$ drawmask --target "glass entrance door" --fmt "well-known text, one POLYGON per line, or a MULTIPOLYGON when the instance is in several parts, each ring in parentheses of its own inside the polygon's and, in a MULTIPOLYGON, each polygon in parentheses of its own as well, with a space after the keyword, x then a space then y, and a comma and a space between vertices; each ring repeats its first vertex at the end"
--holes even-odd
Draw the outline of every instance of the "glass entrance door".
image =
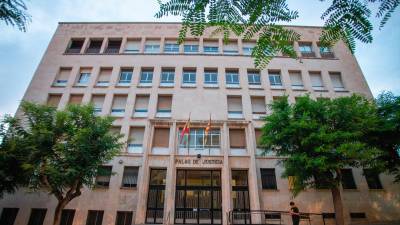
POLYGON ((175 207, 175 224, 222 224, 222 211, 221 207, 222 203, 221 196, 221 184, 220 171, 210 170, 177 170, 177 181, 175 207))
POLYGON ((166 169, 151 169, 150 175, 149 190, 147 204, 146 219, 146 223, 151 224, 159 224, 163 223, 164 205, 165 194, 166 174, 166 169))
POLYGON ((247 171, 243 170, 232 170, 232 192, 233 212, 234 212, 233 216, 234 224, 251 224, 250 208, 250 204, 248 184, 248 180, 247 171))

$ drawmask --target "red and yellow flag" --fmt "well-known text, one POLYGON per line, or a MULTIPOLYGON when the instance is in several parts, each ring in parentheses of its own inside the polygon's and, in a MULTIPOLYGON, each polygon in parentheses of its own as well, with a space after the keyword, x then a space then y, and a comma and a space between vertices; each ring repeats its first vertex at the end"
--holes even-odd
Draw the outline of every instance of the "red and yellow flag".
POLYGON ((211 113, 210 116, 209 121, 205 129, 204 140, 204 145, 206 145, 208 137, 209 132, 211 128, 211 113))
POLYGON ((182 130, 180 137, 180 143, 181 145, 184 138, 185 134, 188 134, 189 136, 190 128, 190 115, 189 113, 189 117, 182 130))

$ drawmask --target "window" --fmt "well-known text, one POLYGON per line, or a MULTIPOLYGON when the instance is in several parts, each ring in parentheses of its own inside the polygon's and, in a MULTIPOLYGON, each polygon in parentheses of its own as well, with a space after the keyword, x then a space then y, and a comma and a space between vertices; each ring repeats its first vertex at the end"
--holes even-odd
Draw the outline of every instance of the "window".
POLYGON ((243 46, 242 51, 243 49, 243 55, 252 55, 252 52, 256 44, 256 42, 252 41, 245 41, 244 43, 243 41, 243 46))
POLYGON ((127 187, 132 188, 137 186, 138 174, 138 167, 126 166, 125 165, 124 169, 122 181, 122 185, 123 187, 127 187))
POLYGON ((223 53, 225 54, 234 55, 238 54, 238 45, 236 40, 234 41, 230 41, 226 44, 223 45, 223 53))
POLYGON ((316 174, 314 175, 315 185, 316 189, 329 189, 330 185, 329 179, 333 177, 333 176, 330 172, 326 172, 321 174, 316 174))
POLYGON ((321 57, 322 58, 335 58, 335 57, 331 48, 327 46, 320 46, 319 44, 319 49, 321 57))
POLYGON ((261 85, 261 77, 259 72, 257 71, 250 71, 246 72, 248 73, 248 81, 249 85, 261 85))
POLYGON ((252 113, 255 114, 266 114, 266 110, 265 97, 257 96, 251 96, 252 113))
POLYGON ((107 49, 106 47, 105 53, 111 54, 115 54, 119 53, 121 47, 122 39, 109 39, 108 42, 107 49))
POLYGON ((91 69, 87 68, 88 69, 84 68, 86 69, 81 69, 80 72, 79 77, 77 83, 78 86, 87 86, 90 80, 91 73, 91 69))
POLYGON ((179 53, 179 44, 176 43, 176 41, 173 43, 165 43, 164 48, 164 52, 167 53, 179 53))
POLYGON ((243 129, 231 129, 233 128, 229 129, 229 134, 230 148, 238 148, 243 149, 241 148, 246 148, 246 143, 245 130, 243 129))
POLYGON ((86 223, 86 225, 102 225, 102 223, 104 211, 96 210, 90 210, 89 209, 87 218, 86 223))
POLYGON ((302 79, 301 72, 289 71, 289 75, 291 83, 292 89, 304 89, 303 81, 302 79))
POLYGON ((261 148, 262 147, 260 141, 261 143, 262 130, 260 129, 255 129, 256 146, 257 148, 261 148))
POLYGON ((0 219, 0 224, 5 225, 13 225, 14 223, 19 210, 18 208, 3 208, 2 213, 0 219))
POLYGON ((117 213, 115 225, 132 225, 132 221, 133 213, 132 211, 117 211, 117 213))
POLYGON ((86 50, 86 53, 92 54, 96 54, 100 53, 101 48, 103 40, 101 39, 90 39, 89 46, 86 50))
POLYGON ((183 84, 195 84, 196 82, 196 71, 194 70, 183 70, 183 84))
POLYGON ((72 225, 73 223, 74 216, 75 214, 75 210, 71 209, 63 209, 62 212, 61 216, 61 220, 60 225, 72 225))
POLYGON ((112 68, 101 68, 99 73, 99 77, 98 77, 96 86, 108 86, 109 84, 110 79, 112 72, 112 68))
POLYGON ((66 52, 67 53, 73 54, 76 53, 74 54, 80 53, 82 48, 84 44, 84 39, 72 39, 69 44, 69 46, 66 52))
POLYGON ((140 84, 142 85, 145 84, 149 84, 151 85, 153 77, 153 69, 142 69, 140 80, 140 84))
POLYGON ((340 72, 329 72, 330 77, 333 85, 333 87, 335 91, 345 90, 345 87, 344 87, 342 79, 341 74, 340 72))
POLYGON ((379 173, 376 172, 370 169, 364 169, 364 175, 366 179, 366 181, 368 185, 369 189, 383 189, 379 176, 379 173))
POLYGON ((93 103, 95 112, 97 113, 101 113, 102 111, 103 106, 105 98, 105 95, 93 95, 91 101, 93 103))
POLYGON ((239 81, 239 75, 237 70, 227 70, 226 73, 226 83, 229 87, 231 85, 235 86, 239 86, 240 82, 239 81))
POLYGON ((309 72, 310 77, 312 86, 314 90, 324 90, 324 86, 321 74, 320 72, 309 72))
POLYGON ((136 96, 136 97, 134 109, 134 117, 147 117, 148 107, 149 100, 149 96, 147 95, 140 95, 136 96))
POLYGON ((357 189, 356 184, 354 180, 353 173, 352 174, 352 169, 342 169, 341 172, 342 179, 341 181, 343 189, 357 189))
POLYGON ((112 170, 112 166, 100 166, 98 170, 95 183, 96 185, 96 187, 109 187, 112 170))
POLYGON ((115 95, 113 101, 112 105, 111 114, 112 116, 116 116, 120 117, 124 116, 125 110, 126 105, 127 97, 126 95, 115 95))
POLYGON ((215 54, 219 52, 219 40, 204 40, 203 43, 203 52, 207 54, 215 54))
POLYGON ((174 69, 162 69, 161 76, 161 84, 172 84, 174 83, 174 79, 175 73, 174 69))
POLYGON ((350 212, 350 218, 353 219, 366 219, 366 214, 363 212, 350 212))
POLYGON ((185 44, 184 47, 184 52, 187 53, 197 53, 199 50, 199 46, 195 44, 185 44))
POLYGON ((305 57, 315 57, 315 54, 312 49, 312 43, 299 43, 299 49, 300 51, 302 56, 305 57))
POLYGON ((47 105, 53 107, 57 108, 61 99, 62 95, 60 94, 50 94, 47 101, 47 105))
POLYGON ((239 119, 243 118, 242 109, 242 100, 241 96, 229 96, 227 97, 228 109, 228 118, 235 119, 239 119))
POLYGON ((172 101, 172 96, 164 96, 160 95, 162 96, 158 96, 157 109, 157 113, 169 113, 170 115, 171 111, 172 101))
POLYGON ((81 94, 71 94, 69 100, 69 104, 76 104, 78 105, 82 103, 83 95, 81 94))
POLYGON ((31 211, 30 217, 29 218, 28 225, 43 225, 44 220, 46 215, 47 209, 35 208, 34 207, 31 211))
POLYGON ((128 153, 143 153, 143 141, 145 128, 143 127, 130 127, 130 132, 128 142, 128 153))
POLYGON ((216 69, 205 69, 204 74, 204 83, 207 84, 218 84, 218 73, 216 69))
POLYGON ((270 85, 273 86, 278 87, 282 87, 282 83, 281 76, 279 71, 269 71, 269 77, 270 85))
POLYGON ((264 189, 272 189, 276 190, 277 188, 276 177, 275 173, 275 169, 273 168, 263 168, 259 170, 261 171, 262 187, 264 189))
POLYGON ((60 68, 60 69, 56 77, 56 78, 53 83, 53 86, 66 86, 70 75, 71 73, 72 68, 60 68))
POLYGON ((119 85, 129 85, 131 83, 133 71, 132 69, 121 69, 119 80, 119 85))
POLYGON ((182 129, 179 130, 179 147, 182 148, 206 149, 209 148, 220 148, 220 130, 218 129, 210 129, 207 136, 205 133, 205 129, 203 128, 191 128, 189 134, 186 134, 183 138, 183 140, 180 139, 182 138, 180 135, 182 131, 182 129))
POLYGON ((140 52, 141 40, 139 39, 128 39, 126 43, 124 53, 138 53, 140 52))
POLYGON ((147 53, 160 53, 160 41, 158 40, 146 40, 145 47, 145 48, 144 52, 147 53))
POLYGON ((169 148, 169 136, 170 128, 155 128, 154 131, 153 144, 153 148, 169 148))

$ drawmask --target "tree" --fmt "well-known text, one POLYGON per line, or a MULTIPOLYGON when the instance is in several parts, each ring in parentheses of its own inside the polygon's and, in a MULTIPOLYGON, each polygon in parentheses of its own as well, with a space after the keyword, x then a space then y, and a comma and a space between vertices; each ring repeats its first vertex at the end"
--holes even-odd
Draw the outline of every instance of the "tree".
MULTIPOLYGON (((292 30, 278 24, 290 22, 298 17, 298 12, 289 8, 286 0, 169 0, 164 3, 159 0, 160 8, 155 16, 159 18, 170 15, 178 16, 182 16, 182 27, 179 34, 178 43, 182 43, 188 32, 194 36, 201 36, 207 27, 215 27, 214 33, 222 33, 226 42, 232 33, 245 39, 250 39, 258 35, 257 43, 252 53, 256 67, 264 68, 272 58, 280 52, 287 54, 295 58, 296 54, 291 43, 300 39, 300 35, 292 30)), ((373 38, 372 35, 373 26, 370 20, 372 15, 371 10, 374 6, 374 4, 378 4, 378 9, 375 16, 380 19, 379 29, 383 27, 400 3, 400 0, 332 0, 330 6, 326 11, 322 13, 321 18, 325 21, 324 29, 320 38, 321 45, 330 47, 341 39, 349 48, 353 53, 355 50, 355 41, 357 40, 363 43, 371 43, 373 38)))
MULTIPOLYGON (((16 183, 11 183, 5 191, 13 191, 19 186, 25 186, 32 190, 44 190, 55 196, 58 202, 55 211, 53 224, 58 225, 60 222, 62 209, 73 199, 81 195, 81 189, 85 186, 91 187, 96 176, 102 173, 99 169, 101 165, 110 160, 117 154, 122 145, 119 141, 120 135, 113 134, 110 130, 113 120, 109 117, 99 117, 95 115, 94 108, 90 105, 86 106, 70 105, 65 110, 59 111, 52 107, 38 105, 32 103, 22 102, 23 119, 8 120, 6 124, 10 133, 6 135, 1 144, 1 154, 17 162, 17 171, 23 171, 23 176, 17 176, 16 183)), ((7 172, 7 168, 1 167, 2 173, 7 172)))
POLYGON ((30 23, 30 16, 27 12, 27 8, 23 0, 0 0, 0 20, 4 21, 6 25, 16 26, 20 31, 26 31, 26 26, 29 21, 30 23))
POLYGON ((271 106, 273 111, 271 115, 267 116, 262 131, 261 144, 266 149, 271 149, 281 158, 280 162, 284 168, 283 177, 294 176, 293 194, 296 195, 306 188, 327 188, 331 190, 336 217, 337 225, 344 225, 342 200, 340 190, 341 178, 341 169, 351 167, 376 168, 378 169, 382 167, 381 163, 376 159, 383 154, 381 150, 368 143, 368 135, 371 130, 376 130, 379 125, 379 121, 375 104, 361 96, 353 95, 349 97, 343 97, 331 100, 327 99, 314 100, 307 96, 298 98, 295 104, 289 104, 286 97, 276 101, 271 106))

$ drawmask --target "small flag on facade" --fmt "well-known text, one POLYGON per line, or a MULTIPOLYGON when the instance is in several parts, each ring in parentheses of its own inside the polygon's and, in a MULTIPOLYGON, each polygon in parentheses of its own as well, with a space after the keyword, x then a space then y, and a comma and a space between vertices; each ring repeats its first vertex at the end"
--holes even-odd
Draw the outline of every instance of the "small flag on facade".
POLYGON ((207 143, 207 141, 210 129, 211 129, 211 113, 210 116, 209 121, 205 129, 204 140, 204 145, 208 144, 207 143))
POLYGON ((189 117, 182 130, 180 137, 180 143, 181 145, 184 138, 185 134, 188 134, 189 136, 190 128, 190 115, 189 113, 189 117))

